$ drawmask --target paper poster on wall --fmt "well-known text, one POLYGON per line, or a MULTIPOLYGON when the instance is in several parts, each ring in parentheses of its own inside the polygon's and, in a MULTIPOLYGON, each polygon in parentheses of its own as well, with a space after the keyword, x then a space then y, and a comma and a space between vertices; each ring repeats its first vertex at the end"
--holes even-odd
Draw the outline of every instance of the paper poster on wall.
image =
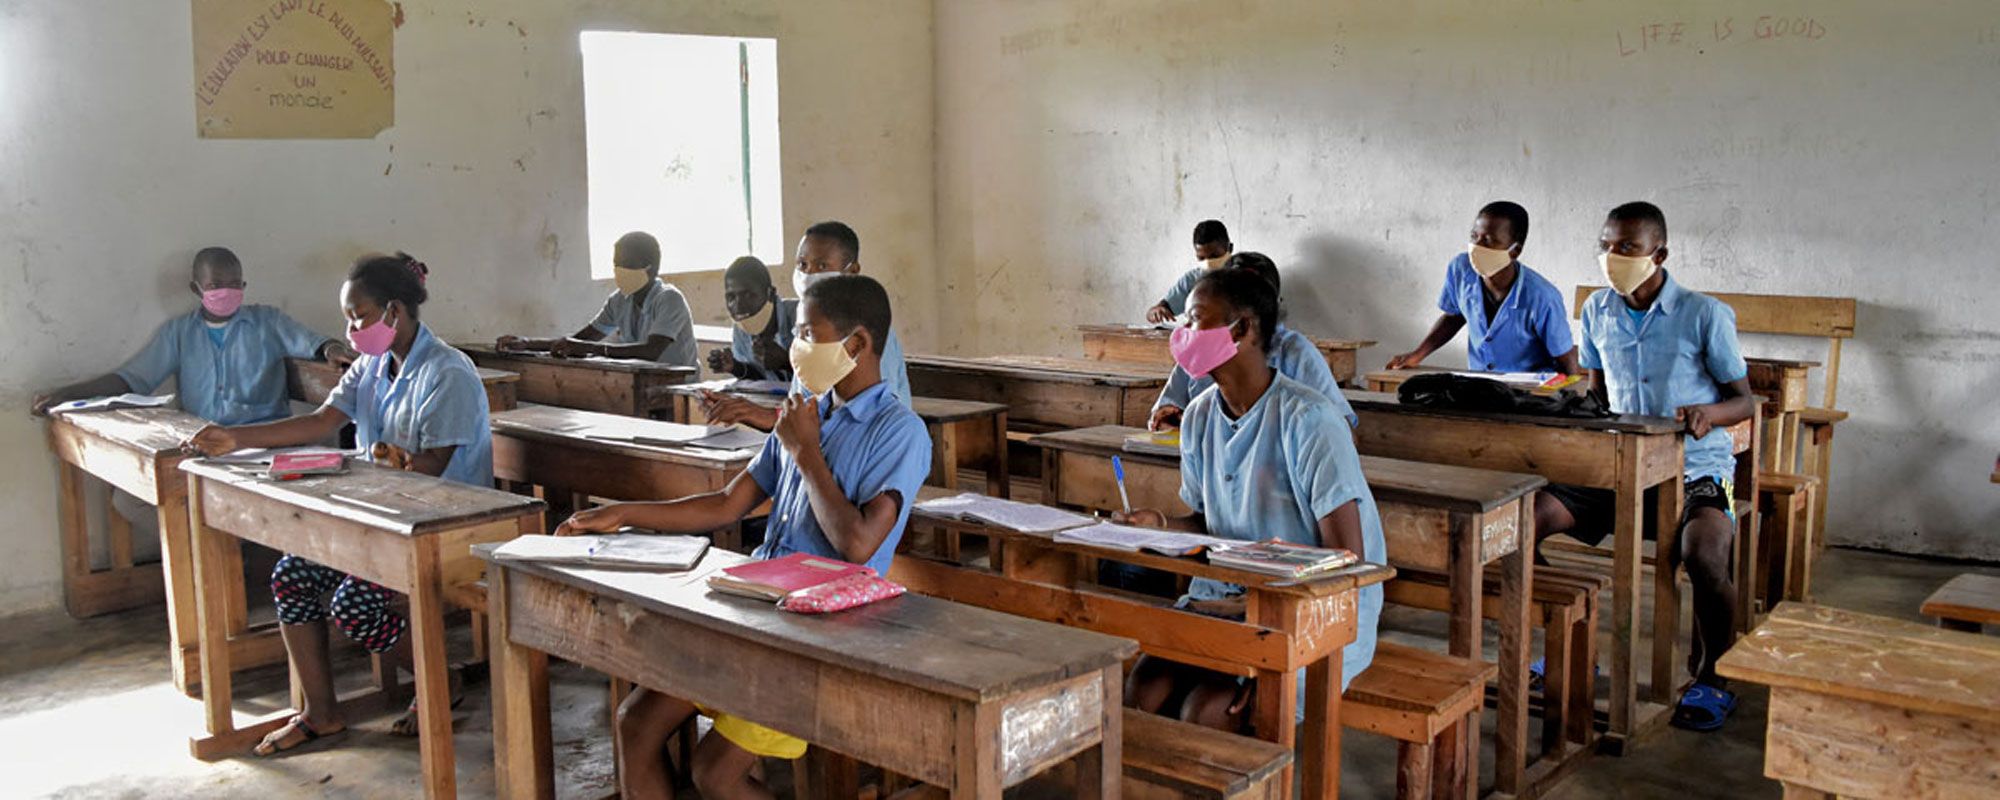
POLYGON ((287 139, 371 138, 394 122, 393 32, 395 11, 387 0, 192 0, 195 115, 199 137, 287 139))

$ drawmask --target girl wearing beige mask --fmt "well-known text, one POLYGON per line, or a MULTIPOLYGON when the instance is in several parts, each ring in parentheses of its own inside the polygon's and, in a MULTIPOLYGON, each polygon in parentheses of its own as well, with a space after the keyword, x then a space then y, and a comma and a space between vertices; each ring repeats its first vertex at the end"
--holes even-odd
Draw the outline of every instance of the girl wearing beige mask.
POLYGON ((1184 273, 1169 290, 1167 294, 1146 312, 1147 321, 1156 325, 1169 322, 1186 312, 1187 299, 1195 283, 1206 273, 1220 269, 1234 250, 1226 227, 1218 220, 1209 219, 1196 224, 1193 233, 1194 255, 1200 265, 1184 273))
POLYGON ((1529 231, 1529 217, 1522 205, 1499 200, 1483 207, 1474 221, 1466 250, 1458 254, 1447 267, 1446 283, 1437 303, 1442 313, 1418 348, 1390 359, 1389 369, 1415 368, 1469 324, 1467 364, 1470 370, 1492 372, 1558 372, 1577 375, 1580 371, 1562 294, 1551 282, 1518 260, 1529 231))

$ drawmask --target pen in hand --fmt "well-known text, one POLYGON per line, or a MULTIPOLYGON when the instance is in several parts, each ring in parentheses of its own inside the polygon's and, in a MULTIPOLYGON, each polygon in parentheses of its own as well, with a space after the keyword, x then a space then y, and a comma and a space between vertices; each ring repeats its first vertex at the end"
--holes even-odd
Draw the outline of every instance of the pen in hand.
POLYGON ((1130 504, 1121 459, 1115 455, 1111 458, 1113 469, 1125 515, 1129 518, 1132 512, 1130 504))

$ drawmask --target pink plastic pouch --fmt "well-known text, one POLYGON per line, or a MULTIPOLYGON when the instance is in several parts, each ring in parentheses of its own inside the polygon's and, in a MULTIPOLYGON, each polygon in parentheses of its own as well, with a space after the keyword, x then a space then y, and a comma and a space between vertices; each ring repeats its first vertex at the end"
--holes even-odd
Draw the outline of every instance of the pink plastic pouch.
POLYGON ((779 601, 778 606, 784 610, 802 614, 820 614, 836 612, 899 596, 907 591, 905 587, 869 572, 856 574, 792 592, 779 601))

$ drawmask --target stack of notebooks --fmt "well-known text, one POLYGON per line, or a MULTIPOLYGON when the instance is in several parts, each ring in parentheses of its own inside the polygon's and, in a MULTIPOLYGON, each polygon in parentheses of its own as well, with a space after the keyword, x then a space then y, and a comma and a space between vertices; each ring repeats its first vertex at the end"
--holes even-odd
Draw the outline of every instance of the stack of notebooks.
POLYGON ((1091 517, 1047 506, 1008 500, 969 493, 917 503, 913 508, 930 514, 972 522, 985 523, 1012 530, 1031 533, 1045 533, 1086 526, 1095 521, 1091 517))
POLYGON ((1168 429, 1157 432, 1141 432, 1129 435, 1125 438, 1122 448, 1125 452, 1147 455, 1156 455, 1177 458, 1181 457, 1181 444, 1180 431, 1176 429, 1168 429))
POLYGON ((769 601, 777 601, 794 592, 856 575, 872 575, 873 571, 868 567, 830 558, 795 553, 783 557, 752 562, 724 569, 709 577, 708 586, 716 592, 769 601))
POLYGON ((660 534, 627 527, 616 534, 568 536, 523 535, 496 549, 493 554, 498 559, 578 567, 669 572, 689 570, 700 562, 709 547, 709 540, 703 537, 660 534))
POLYGON ((1358 557, 1351 551, 1308 546, 1273 540, 1253 543, 1232 543, 1225 549, 1210 551, 1209 559, 1210 564, 1294 579, 1306 578, 1343 568, 1358 562, 1358 557))

